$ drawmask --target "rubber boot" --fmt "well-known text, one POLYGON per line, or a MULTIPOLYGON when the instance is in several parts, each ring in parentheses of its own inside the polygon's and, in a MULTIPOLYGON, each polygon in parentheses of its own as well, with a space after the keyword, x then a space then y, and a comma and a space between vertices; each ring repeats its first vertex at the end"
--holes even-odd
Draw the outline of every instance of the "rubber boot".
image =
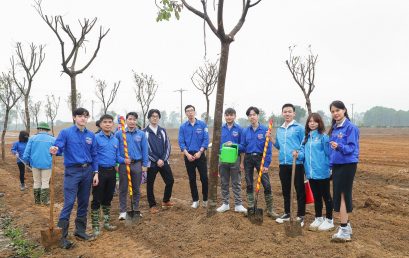
POLYGON ((254 193, 247 193, 247 199, 248 209, 250 209, 254 207, 254 193))
POLYGON ((41 204, 46 205, 48 206, 50 203, 49 196, 50 198, 50 189, 48 188, 44 188, 46 189, 41 189, 41 204))
POLYGON ((60 240, 60 248, 67 249, 69 249, 73 247, 75 245, 67 239, 68 235, 69 221, 63 220, 59 220, 57 226, 62 229, 62 236, 60 240))
POLYGON ((100 209, 96 209, 91 211, 91 217, 92 223, 93 235, 97 238, 100 233, 100 209))
POLYGON ((104 229, 108 231, 113 231, 117 229, 117 227, 113 225, 110 224, 110 214, 111 206, 106 206, 102 205, 103 214, 104 220, 104 229))
POLYGON ((35 188, 33 189, 34 195, 34 200, 36 205, 40 205, 41 203, 41 189, 39 188, 35 188))
POLYGON ((267 211, 267 215, 270 217, 275 219, 279 217, 279 215, 278 214, 274 212, 273 205, 273 197, 271 193, 267 194, 265 194, 265 199, 267 211))
POLYGON ((92 235, 88 235, 86 232, 87 218, 85 217, 77 217, 75 221, 75 226, 76 228, 74 234, 79 240, 90 241, 96 240, 94 239, 96 238, 92 235))

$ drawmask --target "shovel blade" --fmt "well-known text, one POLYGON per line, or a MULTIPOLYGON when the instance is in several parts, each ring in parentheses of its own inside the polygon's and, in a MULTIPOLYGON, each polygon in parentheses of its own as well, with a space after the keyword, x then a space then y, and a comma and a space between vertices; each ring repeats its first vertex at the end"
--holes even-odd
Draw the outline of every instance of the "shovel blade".
POLYGON ((263 209, 255 207, 248 209, 248 217, 251 223, 255 224, 260 225, 263 223, 263 209))
POLYGON ((291 220, 284 223, 285 231, 286 235, 289 237, 294 237, 301 236, 302 234, 302 230, 301 223, 300 221, 292 220, 291 220))
POLYGON ((59 228, 51 228, 53 229, 47 228, 49 229, 41 230, 41 244, 47 249, 54 246, 58 246, 60 240, 62 236, 62 230, 59 228))
POLYGON ((140 217, 140 211, 136 211, 132 210, 131 211, 127 211, 126 222, 127 224, 131 224, 136 222, 139 221, 140 217))

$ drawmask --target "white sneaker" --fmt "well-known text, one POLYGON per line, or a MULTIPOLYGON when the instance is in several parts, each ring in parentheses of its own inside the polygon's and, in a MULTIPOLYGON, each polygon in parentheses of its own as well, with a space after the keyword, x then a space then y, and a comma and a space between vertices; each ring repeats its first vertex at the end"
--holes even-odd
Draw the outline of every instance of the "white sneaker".
POLYGON ((347 242, 351 241, 351 236, 347 227, 338 227, 338 232, 332 236, 331 242, 347 242))
POLYGON ((280 224, 284 223, 285 221, 289 221, 290 219, 290 215, 288 214, 283 214, 282 216, 276 219, 276 222, 280 224))
POLYGON ((304 217, 296 217, 296 221, 300 221, 301 227, 305 226, 304 225, 304 217))
POLYGON ((349 232, 350 235, 352 236, 353 235, 352 230, 351 224, 348 222, 347 224, 347 228, 349 232))
POLYGON ((202 201, 202 207, 206 208, 208 203, 208 201, 202 201))
POLYGON ((320 226, 319 224, 318 231, 329 231, 334 229, 334 226, 332 218, 331 220, 326 218, 321 224, 320 226))
POLYGON ((309 229, 311 231, 317 231, 322 224, 323 224, 324 220, 324 218, 322 217, 316 217, 313 223, 310 224, 309 229))
POLYGON ((118 220, 125 220, 126 218, 126 212, 121 212, 118 218, 118 220))
POLYGON ((222 213, 229 210, 230 209, 229 204, 225 204, 223 203, 220 207, 216 209, 216 211, 222 213))
POLYGON ((242 205, 236 205, 235 208, 235 212, 237 212, 247 214, 247 209, 243 207, 245 206, 242 205))
POLYGON ((191 207, 195 209, 197 209, 199 206, 199 201, 196 201, 192 202, 192 203, 191 207))

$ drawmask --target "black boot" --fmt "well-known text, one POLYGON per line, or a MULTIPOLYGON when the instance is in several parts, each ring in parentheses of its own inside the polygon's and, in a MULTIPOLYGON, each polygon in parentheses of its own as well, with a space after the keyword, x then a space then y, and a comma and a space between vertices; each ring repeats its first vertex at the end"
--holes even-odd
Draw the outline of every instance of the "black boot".
POLYGON ((75 236, 80 240, 90 241, 95 240, 95 237, 92 235, 88 235, 86 232, 87 218, 85 217, 77 217, 75 221, 75 224, 76 228, 74 233, 74 237, 75 236))
POLYGON ((65 220, 59 220, 57 226, 62 229, 62 236, 60 240, 60 247, 64 249, 69 249, 73 247, 73 243, 68 240, 67 237, 68 235, 69 221, 65 220))

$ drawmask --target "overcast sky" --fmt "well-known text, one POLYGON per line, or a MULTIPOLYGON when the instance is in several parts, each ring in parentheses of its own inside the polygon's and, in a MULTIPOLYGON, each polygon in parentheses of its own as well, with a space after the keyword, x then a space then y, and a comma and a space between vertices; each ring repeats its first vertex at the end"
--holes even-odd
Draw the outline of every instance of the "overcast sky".
MULTIPOLYGON (((311 97, 313 110, 328 110, 329 103, 336 99, 342 100, 349 108, 353 103, 355 111, 362 112, 373 106, 379 105, 398 109, 409 110, 409 1, 341 0, 337 1, 321 0, 305 0, 281 1, 263 0, 260 4, 250 9, 245 24, 231 45, 225 95, 225 107, 234 106, 241 118, 249 105, 257 106, 269 113, 279 113, 281 105, 288 102, 303 106, 305 102, 302 93, 293 80, 285 64, 289 54, 288 46, 296 44, 297 54, 307 54, 307 47, 311 44, 313 52, 318 54, 316 88, 311 97)), ((182 10, 181 19, 156 23, 156 8, 153 0, 123 0, 119 1, 75 0, 42 0, 44 14, 61 15, 78 36, 78 19, 98 17, 97 26, 89 36, 86 51, 81 51, 78 67, 82 66, 93 51, 101 24, 104 29, 111 28, 103 42, 97 57, 89 68, 77 77, 77 86, 85 101, 85 107, 91 111, 91 100, 97 101, 94 81, 91 76, 105 80, 111 84, 121 79, 121 85, 118 96, 112 107, 118 113, 140 109, 133 90, 132 70, 152 74, 159 84, 159 89, 151 107, 169 111, 180 111, 180 94, 173 91, 182 88, 187 90, 183 96, 183 105, 194 104, 199 115, 206 110, 205 98, 191 83, 190 78, 195 69, 204 62, 203 21, 186 9, 182 10)), ((1 11, 0 71, 5 72, 10 66, 9 59, 14 52, 15 43, 20 41, 27 51, 29 43, 46 44, 46 59, 34 81, 32 93, 33 99, 45 101, 45 95, 54 94, 62 97, 58 119, 69 121, 70 113, 66 100, 70 90, 70 80, 66 74, 62 74, 60 45, 55 35, 35 11, 32 0, 1 0, 1 11)), ((240 16, 241 0, 225 1, 225 27, 229 32, 240 16)), ((211 60, 217 59, 220 48, 219 41, 207 27, 207 58, 211 60)), ((214 111, 215 93, 211 101, 211 117, 214 111)), ((95 114, 101 106, 97 102, 94 107, 95 114)), ((199 1, 189 0, 193 5, 199 1)))

